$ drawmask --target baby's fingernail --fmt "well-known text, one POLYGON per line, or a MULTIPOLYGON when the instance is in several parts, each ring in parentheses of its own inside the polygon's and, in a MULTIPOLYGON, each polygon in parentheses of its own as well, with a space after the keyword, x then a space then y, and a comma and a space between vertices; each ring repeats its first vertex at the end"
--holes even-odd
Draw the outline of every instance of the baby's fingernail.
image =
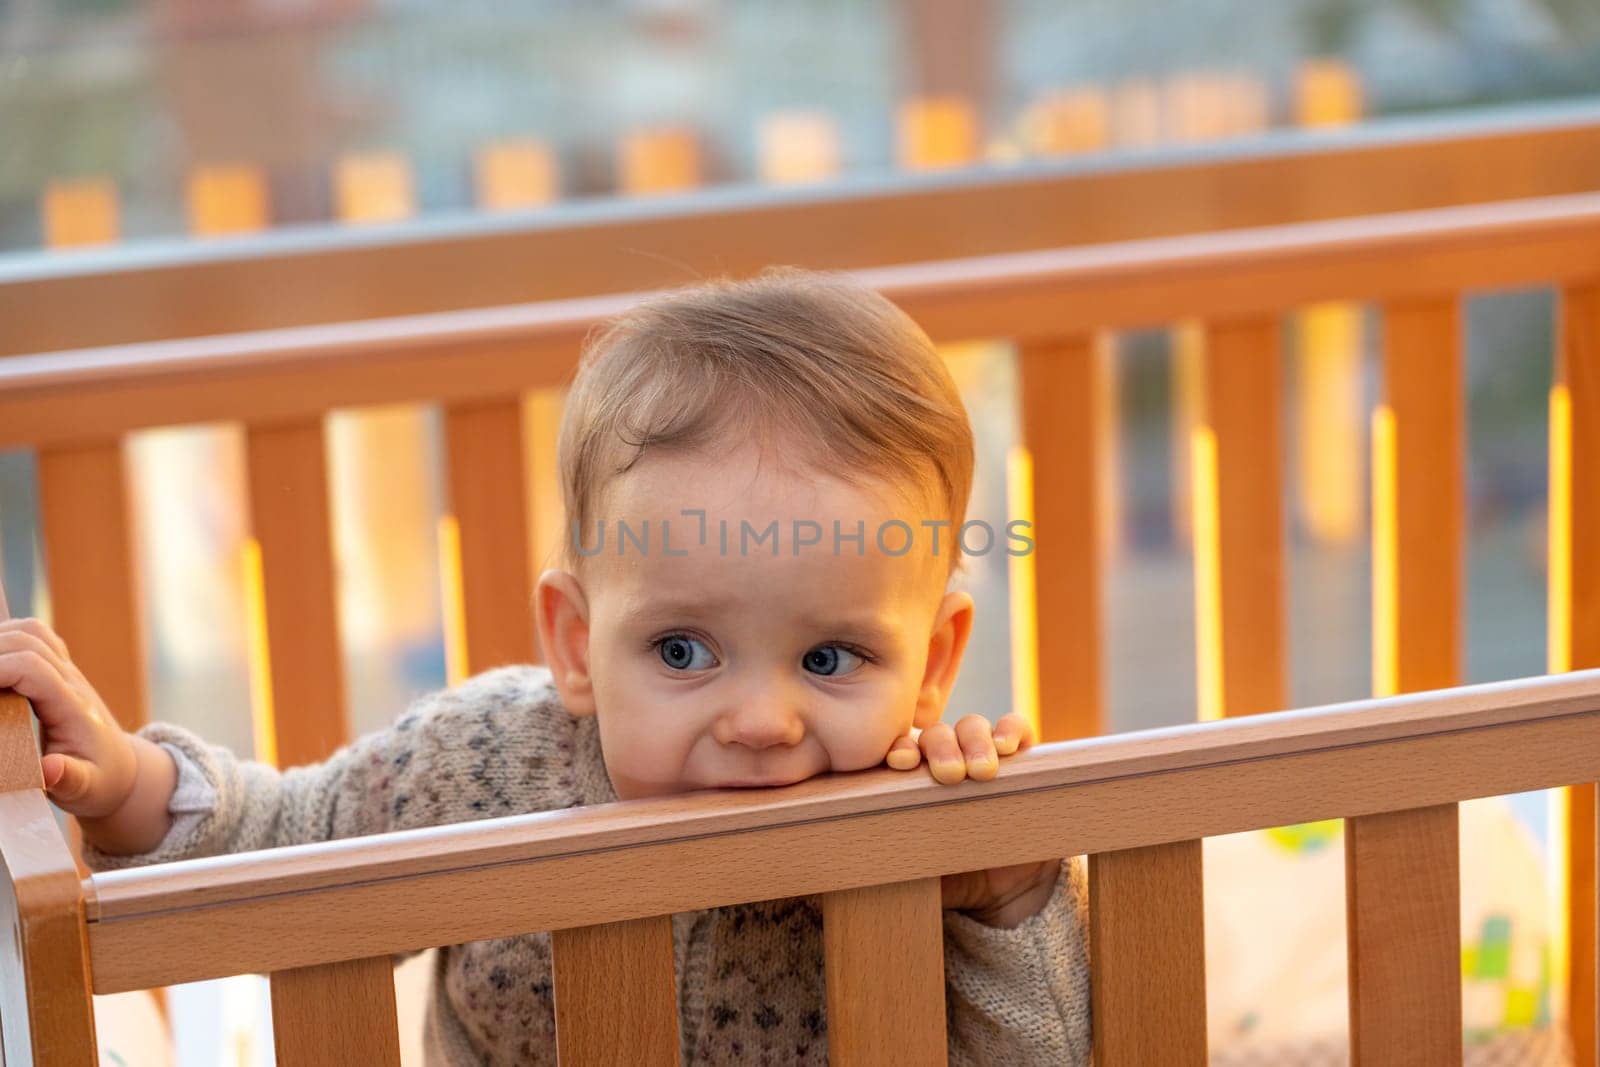
POLYGON ((967 761, 969 765, 986 765, 993 762, 993 757, 986 751, 978 751, 968 754, 967 761))
POLYGON ((964 777, 965 767, 961 761, 945 759, 933 762, 932 767, 936 777, 943 779, 964 777))

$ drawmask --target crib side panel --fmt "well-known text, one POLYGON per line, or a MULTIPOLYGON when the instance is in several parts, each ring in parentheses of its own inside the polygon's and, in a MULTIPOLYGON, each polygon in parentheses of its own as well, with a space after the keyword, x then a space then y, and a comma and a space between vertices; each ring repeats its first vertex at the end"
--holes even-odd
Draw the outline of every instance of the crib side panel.
POLYGON ((1447 805, 1362 816, 1346 821, 1347 934, 1349 953, 1350 1038, 1353 1067, 1374 1063, 1427 1065, 1460 1062, 1463 1056, 1458 805, 1447 805))
POLYGON ((1096 854, 1089 857, 1090 941, 1095 1065, 1158 1063, 1198 1067, 1206 1062, 1207 1046, 1201 841, 1186 841, 1096 854))
POLYGON ((1200 718, 1211 719, 1279 710, 1286 706, 1286 611, 1282 486, 1280 324, 1274 316, 1207 323, 1204 336, 1202 413, 1193 448, 1198 690, 1200 718))
POLYGON ((288 767, 322 760, 349 738, 338 624, 333 543, 327 480, 325 434, 321 418, 283 424, 250 427, 247 432, 248 474, 252 530, 261 548, 268 666, 276 763, 288 767))
POLYGON ((524 468, 523 407, 519 396, 483 404, 450 406, 444 411, 450 507, 460 528, 460 569, 465 651, 464 675, 474 674, 501 665, 535 661, 532 603, 533 581, 528 553, 529 526, 524 497, 527 485, 524 468))
POLYGON ((121 439, 41 448, 38 458, 41 533, 51 589, 54 628, 66 643, 74 661, 93 683, 120 724, 129 730, 145 724, 148 718, 143 645, 144 632, 134 552, 129 473, 121 439))
MULTIPOLYGON (((82 888, 73 859, 42 792, 34 788, 0 793, 0 916, 4 917, 0 961, 0 1063, 20 1065, 38 1064, 42 1067, 91 1067, 97 1060, 82 888)), ((26 709, 21 700, 8 694, 0 700, 26 709)))
POLYGON ((916 1065, 947 1061, 941 882, 938 877, 831 892, 822 897, 829 1054, 833 1065, 916 1065))
POLYGON ((679 1061, 679 1037, 671 917, 662 915, 552 932, 552 949, 558 1058, 563 1067, 602 1067, 613 1064, 676 1065, 679 1061))
POLYGON ((1034 552, 1030 553, 1034 579, 1033 646, 1014 653, 1030 657, 1036 673, 1036 701, 1041 741, 1095 736, 1104 731, 1101 620, 1101 570, 1097 550, 1100 494, 1097 490, 1098 445, 1095 415, 1097 362, 1093 339, 1085 335, 1048 343, 1023 344, 1018 351, 1019 397, 1022 440, 1031 455, 1034 552), (1050 546, 1045 552, 1036 550, 1040 538, 1050 546))
MULTIPOLYGON (((1600 282, 1569 287, 1561 293, 1557 374, 1550 400, 1550 533, 1548 670, 1555 672, 1600 667, 1600 555, 1586 548, 1600 542, 1600 282)), ((1582 1063, 1595 1058, 1597 1005, 1597 971, 1596 786, 1590 784, 1569 788, 1565 801, 1568 826, 1568 935, 1570 958, 1569 1013, 1575 1054, 1582 1063)))
POLYGON ((357 1063, 377 1067, 399 1067, 399 1043, 392 956, 384 955, 275 972, 270 976, 274 1041, 278 1067, 340 1067, 357 1063))

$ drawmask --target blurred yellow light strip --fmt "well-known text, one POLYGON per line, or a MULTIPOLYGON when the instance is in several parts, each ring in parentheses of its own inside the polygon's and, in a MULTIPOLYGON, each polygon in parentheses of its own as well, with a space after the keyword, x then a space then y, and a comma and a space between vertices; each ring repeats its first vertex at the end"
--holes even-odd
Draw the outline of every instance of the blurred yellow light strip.
POLYGON ((1550 402, 1549 449, 1548 553, 1549 557, 1547 662, 1549 674, 1571 671, 1572 546, 1571 541, 1572 507, 1572 468, 1571 459, 1572 433, 1570 392, 1563 383, 1552 387, 1550 402))
MULTIPOLYGON (((1038 549, 1037 542, 1029 554, 1008 556, 1008 569, 1011 630, 1013 710, 1027 717, 1033 727, 1035 738, 1042 738, 1039 699, 1038 636, 1036 569, 1034 554, 1038 549)), ((1030 534, 1034 534, 1033 462, 1030 450, 1017 444, 1009 450, 1007 457, 1007 521, 1026 520, 1030 534)))
POLYGON ((241 576, 246 617, 247 660, 252 714, 254 754, 257 761, 277 766, 276 731, 267 631, 262 554, 259 541, 252 537, 245 540, 241 555, 241 576))
POLYGON ((1191 436, 1192 499, 1197 646, 1196 650, 1198 715, 1201 721, 1220 719, 1224 713, 1224 680, 1220 556, 1219 474, 1215 432, 1208 426, 1196 426, 1191 436))
POLYGON ((447 679, 448 685, 455 686, 467 678, 467 643, 459 523, 455 516, 446 514, 440 517, 438 523, 439 572, 441 577, 443 626, 447 679))
MULTIPOLYGON (((1572 432, 1570 391, 1560 382, 1551 389, 1549 424, 1549 479, 1547 525, 1548 546, 1547 671, 1553 674, 1571 670, 1572 526, 1572 432)), ((1570 847, 1572 788, 1548 790, 1551 946, 1553 1003, 1563 1008, 1567 1005, 1571 967, 1570 939, 1571 877, 1570 847)))
POLYGON ((1393 408, 1380 404, 1372 415, 1373 500, 1372 505, 1372 633, 1373 693, 1379 697, 1395 695, 1399 692, 1398 641, 1398 569, 1397 428, 1393 408))

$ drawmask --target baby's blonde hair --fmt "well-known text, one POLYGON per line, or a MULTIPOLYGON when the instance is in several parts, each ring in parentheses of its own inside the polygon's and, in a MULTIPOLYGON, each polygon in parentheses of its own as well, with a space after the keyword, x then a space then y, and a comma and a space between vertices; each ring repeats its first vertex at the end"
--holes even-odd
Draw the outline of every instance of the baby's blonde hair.
MULTIPOLYGON (((780 442, 810 462, 832 461, 826 473, 857 486, 910 487, 912 499, 932 500, 951 525, 939 532, 938 551, 950 559, 950 573, 964 569, 956 535, 965 519, 975 457, 971 427, 953 377, 923 330, 884 296, 843 276, 775 267, 748 281, 709 281, 638 304, 593 335, 586 345, 565 404, 558 449, 566 523, 561 540, 561 566, 578 570, 574 525, 589 545, 595 510, 611 480, 631 468, 648 449, 709 450, 751 442, 780 442)), ((919 540, 932 533, 907 515, 919 540)), ((897 546, 905 535, 884 535, 897 546)))

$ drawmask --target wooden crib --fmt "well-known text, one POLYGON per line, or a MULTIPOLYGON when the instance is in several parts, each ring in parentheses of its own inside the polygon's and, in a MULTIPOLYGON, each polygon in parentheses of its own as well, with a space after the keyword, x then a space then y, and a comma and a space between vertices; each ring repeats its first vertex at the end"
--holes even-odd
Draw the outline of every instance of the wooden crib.
POLYGON ((1351 1039, 1355 1062, 1433 1065, 1462 1061, 1457 801, 1594 780, 1600 773, 1600 670, 1042 746, 1017 758, 996 781, 951 788, 886 771, 811 781, 776 793, 703 794, 508 818, 97 875, 82 884, 37 783, 22 775, 35 751, 19 699, 5 701, 0 832, 10 921, 0 1013, 7 1064, 86 1065, 95 1063, 90 995, 245 973, 270 972, 278 1062, 286 1064, 398 1064, 391 952, 553 929, 557 1037, 562 1064, 677 1063, 678 1039, 669 914, 737 902, 822 893, 830 1062, 924 1065, 946 1058, 940 874, 1062 855, 1089 854, 1094 1047, 1097 1064, 1200 1064, 1207 1058, 1200 837, 1332 817, 1346 817, 1351 1039))
MULTIPOLYGON (((1561 357, 1552 415, 1552 669, 1600 665, 1600 559, 1578 550, 1600 534, 1600 194, 1570 191, 1598 186, 1591 121, 1421 148, 1374 141, 1360 166, 1314 151, 1176 165, 1145 178, 1179 205, 1200 181, 1220 214, 1111 212, 1118 220, 987 221, 999 205, 1111 204, 1115 183, 1095 170, 969 188, 933 182, 911 194, 714 206, 641 219, 621 209, 572 224, 318 241, 260 239, 174 258, 168 250, 75 260, 0 279, 0 445, 35 447, 59 628, 114 707, 145 717, 121 436, 138 428, 231 420, 245 425, 273 704, 281 762, 316 760, 345 737, 321 421, 331 409, 405 401, 444 408, 450 507, 459 528, 462 619, 469 670, 532 657, 527 509, 490 488, 522 482, 522 392, 563 382, 587 330, 663 277, 616 247, 680 248, 741 272, 770 260, 856 268, 943 342, 1003 337, 1017 343, 1035 525, 1033 681, 1048 737, 1099 732, 1100 639, 1093 411, 1096 337, 1123 328, 1196 321, 1204 341, 1193 492, 1201 707, 1209 716, 1250 719, 1046 745, 1008 765, 998 781, 946 790, 884 773, 805 783, 777 794, 694 797, 508 819, 80 879, 44 803, 24 710, 10 702, 0 758, 0 841, 13 915, 0 1014, 7 1063, 92 1063, 89 994, 270 971, 282 1062, 369 1062, 395 1043, 390 952, 555 929, 559 1042, 566 1062, 652 1062, 677 1056, 668 925, 671 912, 804 893, 825 893, 830 1049, 837 1062, 929 1062, 943 1055, 938 875, 1059 855, 1090 854, 1096 1052, 1099 1063, 1200 1062, 1206 1051, 1199 838, 1323 818, 1347 818, 1351 1044, 1360 1062, 1441 1063, 1461 1057, 1456 801, 1600 778, 1600 676, 1592 672, 1436 693, 1458 681, 1462 507, 1459 299, 1469 290, 1549 283, 1561 291, 1561 357), (1282 317, 1323 300, 1373 301, 1384 307, 1384 401, 1374 426, 1375 675, 1387 699, 1273 715, 1286 700, 1278 348, 1282 317), (1322 190, 1278 213, 1251 190, 1322 190), (838 231, 854 234, 855 258, 817 243, 838 231), (1559 166, 1516 170, 1530 143, 1559 166), (1461 177, 1501 151, 1499 177, 1461 177), (1041 227, 1063 247, 1035 247, 1041 227)), ((1574 890, 1574 1031, 1593 1026, 1595 897, 1592 866, 1574 890)), ((1583 791, 1572 828, 1592 858, 1593 791, 1583 791)))

